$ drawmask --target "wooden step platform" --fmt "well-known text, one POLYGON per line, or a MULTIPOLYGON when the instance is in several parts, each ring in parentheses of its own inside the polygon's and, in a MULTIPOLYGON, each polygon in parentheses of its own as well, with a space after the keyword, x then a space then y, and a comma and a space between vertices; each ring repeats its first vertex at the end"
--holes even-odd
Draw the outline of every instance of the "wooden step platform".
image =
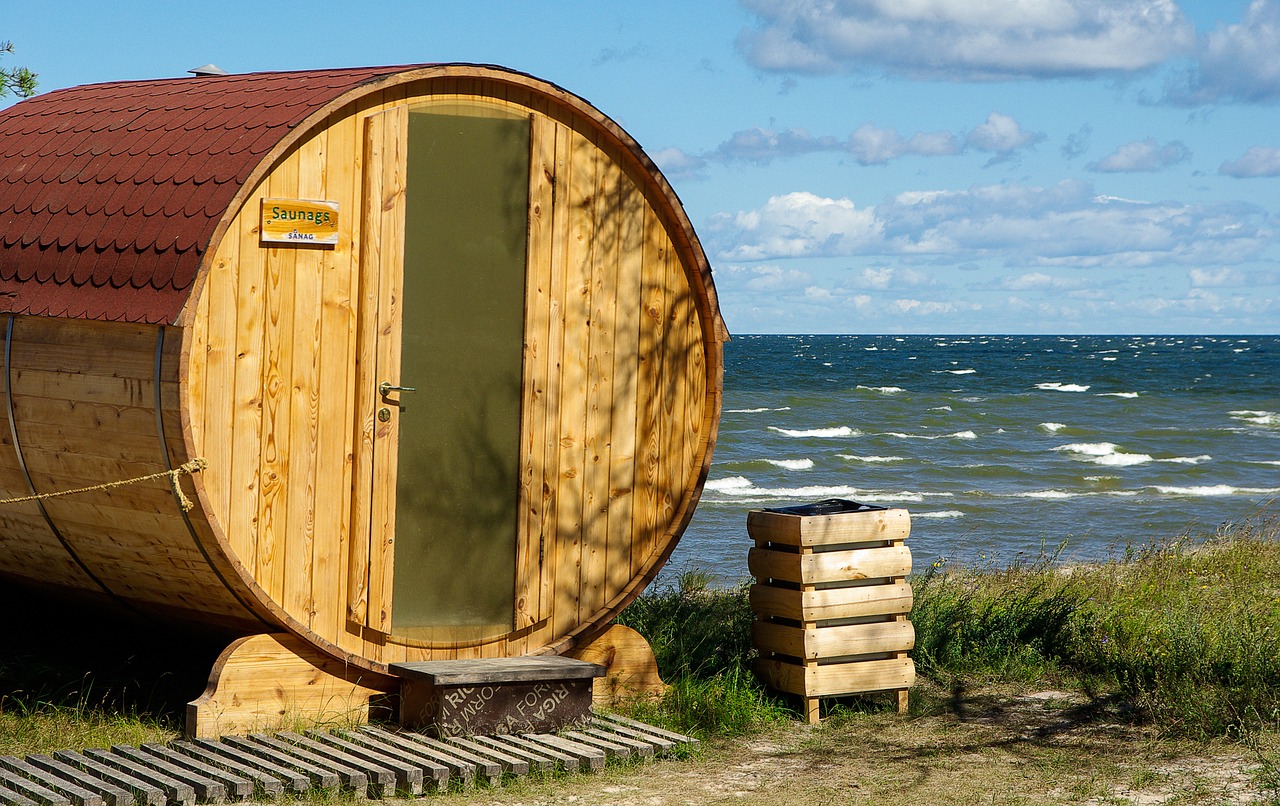
POLYGON ((370 725, 328 732, 280 733, 209 739, 179 740, 166 745, 116 746, 109 750, 61 751, 48 756, 0 757, 0 806, 187 806, 249 800, 274 800, 282 795, 343 792, 374 799, 417 795, 484 784, 499 785, 506 779, 542 772, 588 772, 600 770, 610 761, 642 761, 674 755, 696 747, 698 740, 626 718, 599 714, 578 729, 549 733, 485 735, 437 739, 419 732, 370 725))

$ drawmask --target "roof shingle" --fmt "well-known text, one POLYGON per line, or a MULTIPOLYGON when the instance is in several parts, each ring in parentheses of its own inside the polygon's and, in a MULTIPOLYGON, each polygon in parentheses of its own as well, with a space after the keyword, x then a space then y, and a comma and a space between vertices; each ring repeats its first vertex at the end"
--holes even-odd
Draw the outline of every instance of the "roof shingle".
POLYGON ((231 75, 97 84, 52 91, 0 110, 0 312, 154 323, 173 323, 182 309, 217 226, 238 191, 266 155, 310 115, 350 90, 424 65, 231 75))

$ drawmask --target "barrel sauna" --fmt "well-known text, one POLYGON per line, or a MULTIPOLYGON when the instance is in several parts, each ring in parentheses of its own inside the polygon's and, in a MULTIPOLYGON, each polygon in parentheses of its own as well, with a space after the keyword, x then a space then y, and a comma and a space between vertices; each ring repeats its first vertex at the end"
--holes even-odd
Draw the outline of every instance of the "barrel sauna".
POLYGON ((687 525, 705 480, 719 423, 724 329, 707 260, 674 191, 634 140, 586 101, 543 80, 498 67, 450 64, 225 75, 96 84, 49 92, 0 110, 0 302, 7 420, 0 463, 0 575, 134 612, 243 636, 271 634, 313 663, 385 688, 392 662, 567 653, 600 630, 655 577, 687 525))

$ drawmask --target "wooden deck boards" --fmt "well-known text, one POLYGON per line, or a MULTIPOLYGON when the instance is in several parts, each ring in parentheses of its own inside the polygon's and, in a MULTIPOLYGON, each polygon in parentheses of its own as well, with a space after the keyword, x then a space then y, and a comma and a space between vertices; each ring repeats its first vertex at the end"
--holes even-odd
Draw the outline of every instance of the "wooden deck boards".
POLYGON ((439 740, 413 732, 370 726, 302 735, 287 732, 212 740, 178 741, 170 745, 116 746, 108 750, 64 751, 48 756, 0 757, 0 804, 74 804, 78 806, 124 806, 131 803, 161 806, 275 799, 283 792, 312 793, 341 791, 377 799, 446 791, 484 781, 494 785, 535 772, 557 769, 567 773, 601 771, 609 762, 633 763, 671 756, 699 744, 695 739, 615 715, 597 715, 588 729, 553 734, 493 735, 439 740))

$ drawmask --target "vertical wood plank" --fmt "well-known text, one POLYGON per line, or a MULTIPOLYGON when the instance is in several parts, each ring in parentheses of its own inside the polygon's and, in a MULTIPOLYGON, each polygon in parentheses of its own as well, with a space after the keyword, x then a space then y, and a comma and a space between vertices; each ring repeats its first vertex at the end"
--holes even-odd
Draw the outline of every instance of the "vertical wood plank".
POLYGON ((563 399, 560 424, 560 460, 557 511, 557 572, 554 622, 558 633, 568 632, 577 622, 580 586, 582 577, 584 517, 585 513, 584 486, 586 454, 586 392, 589 382, 586 347, 589 342, 589 323, 591 307, 590 245, 595 234, 593 224, 596 159, 595 147, 579 133, 574 131, 571 142, 571 164, 568 188, 568 248, 565 299, 562 393, 563 399))
POLYGON ((348 201, 348 214, 340 217, 339 240, 326 267, 322 283, 322 344, 320 348, 320 383, 325 402, 317 442, 317 535, 313 557, 312 597, 316 614, 312 627, 317 633, 349 650, 353 646, 345 640, 346 604, 344 564, 349 555, 353 484, 353 444, 355 431, 354 366, 356 358, 355 305, 358 295, 359 219, 363 144, 359 135, 361 125, 356 117, 333 117, 329 129, 326 193, 348 201))
MULTIPOLYGON (((376 385, 381 379, 400 384, 400 341, 405 220, 405 188, 407 157, 408 108, 400 105, 385 112, 386 122, 382 128, 382 213, 379 223, 380 250, 376 329, 378 341, 375 357, 377 368, 371 393, 377 398, 376 385)), ((388 407, 393 414, 387 422, 376 420, 374 429, 373 506, 369 585, 369 609, 368 626, 385 633, 391 628, 395 524, 396 471, 398 430, 398 413, 394 407, 388 407)))
MULTIPOLYGON (((550 350, 549 345, 551 306, 552 229, 555 171, 555 126, 544 114, 535 114, 532 123, 532 160, 530 170, 529 238, 526 281, 525 340, 522 401, 519 511, 521 515, 517 538, 516 629, 525 630, 540 620, 543 607, 541 600, 544 552, 544 520, 543 516, 547 397, 546 392, 550 350)), ((521 647, 513 647, 513 654, 524 654, 521 647)))
POLYGON ((203 408, 203 436, 198 449, 210 464, 203 475, 202 482, 220 520, 227 518, 230 510, 232 493, 234 413, 236 364, 237 302, 241 239, 232 231, 219 247, 219 253, 207 280, 201 307, 208 306, 202 317, 208 319, 204 358, 204 392, 198 395, 193 390, 188 398, 193 402, 199 401, 203 408))
POLYGON ((667 317, 666 272, 668 245, 661 222, 651 207, 646 206, 644 219, 643 276, 641 290, 642 325, 637 386, 637 439, 635 504, 640 514, 635 518, 632 539, 631 575, 636 576, 648 561, 654 550, 661 525, 660 517, 663 407, 662 401, 667 317))
MULTIPOLYGON (((286 610, 302 623, 312 626, 315 614, 312 593, 312 579, 318 505, 323 504, 317 497, 317 452, 321 409, 320 360, 324 343, 321 322, 322 275, 332 263, 332 249, 294 249, 292 296, 288 303, 291 307, 291 352, 288 365, 288 479, 286 499, 289 516, 285 536, 285 559, 282 602, 286 610)), ((322 131, 303 144, 291 159, 299 163, 296 198, 325 198, 324 163, 328 155, 326 131, 322 131)))
POLYGON ((598 143, 593 143, 595 169, 593 225, 589 262, 591 286, 588 328, 588 370, 584 489, 583 570, 580 584, 578 618, 581 624, 604 606, 608 538, 614 395, 614 348, 617 301, 617 278, 620 217, 618 213, 620 172, 599 149, 598 143))
MULTIPOLYGON (((276 247, 261 249, 265 256, 264 319, 263 323, 262 428, 260 472, 258 580, 276 601, 282 601, 287 562, 288 509, 290 394, 291 382, 289 376, 293 346, 293 294, 297 255, 292 249, 276 247)), ((285 161, 267 182, 270 196, 289 196, 297 192, 297 162, 285 161)))
MULTIPOLYGON (((261 532, 259 501, 261 484, 259 463, 262 452, 264 327, 265 319, 265 249, 242 250, 237 265, 235 292, 236 305, 233 404, 233 421, 230 433, 232 477, 228 537, 245 566, 261 585, 259 557, 259 536, 261 532)), ((243 243, 257 243, 256 225, 250 215, 240 216, 237 240, 243 243)), ((262 194, 256 194, 247 205, 257 205, 262 194)))
POLYGON ((540 599, 539 621, 550 619, 555 610, 561 580, 567 578, 569 572, 560 565, 560 520, 562 463, 561 446, 561 422, 565 408, 565 341, 569 255, 573 133, 558 121, 555 125, 551 260, 549 288, 547 372, 543 481, 543 539, 544 569, 540 599))
POLYGON ((619 189, 619 215, 620 223, 618 269, 616 285, 616 322, 615 326, 613 412, 614 431, 609 473, 609 497, 606 600, 611 602, 631 580, 631 543, 635 496, 637 446, 637 401, 640 346, 641 309, 644 236, 644 198, 630 176, 624 176, 619 189))

